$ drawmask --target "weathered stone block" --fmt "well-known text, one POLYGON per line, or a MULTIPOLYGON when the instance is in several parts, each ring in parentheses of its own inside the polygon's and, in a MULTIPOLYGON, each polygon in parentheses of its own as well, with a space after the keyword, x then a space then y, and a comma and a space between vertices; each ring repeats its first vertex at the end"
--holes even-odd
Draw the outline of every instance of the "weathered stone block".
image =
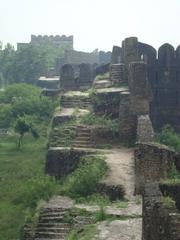
POLYGON ((145 63, 141 62, 133 62, 130 64, 129 73, 129 85, 131 93, 131 97, 132 107, 133 112, 138 115, 144 115, 149 113, 149 103, 151 99, 151 94, 147 78, 147 66, 145 63))
POLYGON ((154 137, 154 132, 151 121, 149 117, 149 115, 140 115, 139 117, 138 115, 137 126, 137 134, 136 141, 139 142, 149 142, 153 141, 154 137))
POLYGON ((136 177, 135 182, 135 190, 136 194, 140 194, 143 190, 145 185, 147 182, 151 182, 158 181, 162 179, 166 179, 170 170, 171 170, 173 165, 175 161, 175 152, 167 147, 166 146, 155 143, 139 143, 136 148, 135 151, 135 173, 136 177))

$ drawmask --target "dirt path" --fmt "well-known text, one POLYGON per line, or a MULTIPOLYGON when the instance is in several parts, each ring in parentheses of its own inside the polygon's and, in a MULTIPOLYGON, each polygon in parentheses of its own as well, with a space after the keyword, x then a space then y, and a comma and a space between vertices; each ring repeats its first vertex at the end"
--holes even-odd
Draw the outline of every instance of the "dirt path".
POLYGON ((99 233, 98 239, 101 240, 141 240, 142 238, 142 221, 139 217, 139 219, 135 219, 121 220, 112 221, 111 223, 105 222, 107 221, 99 223, 98 227, 99 233))
POLYGON ((106 158, 106 161, 109 168, 108 175, 106 179, 102 181, 108 185, 121 185, 124 187, 125 191, 125 197, 129 199, 129 200, 133 198, 135 180, 134 165, 134 160, 133 149, 131 148, 122 148, 118 149, 113 149, 108 153, 105 154, 106 158))

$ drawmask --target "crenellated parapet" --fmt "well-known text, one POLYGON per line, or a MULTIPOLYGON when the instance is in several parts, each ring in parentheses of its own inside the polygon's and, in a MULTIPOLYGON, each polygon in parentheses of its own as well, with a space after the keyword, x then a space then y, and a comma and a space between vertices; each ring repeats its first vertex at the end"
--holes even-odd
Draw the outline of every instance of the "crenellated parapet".
POLYGON ((69 49, 73 49, 73 36, 71 36, 73 35, 69 36, 61 35, 63 36, 57 35, 56 36, 50 35, 51 36, 45 35, 31 35, 31 44, 51 44, 55 47, 67 47, 68 45, 69 49))

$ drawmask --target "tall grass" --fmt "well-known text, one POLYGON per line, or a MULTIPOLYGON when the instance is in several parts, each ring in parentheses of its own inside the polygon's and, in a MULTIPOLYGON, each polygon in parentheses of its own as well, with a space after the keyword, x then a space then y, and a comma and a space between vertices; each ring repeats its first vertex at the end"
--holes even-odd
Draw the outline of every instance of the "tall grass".
POLYGON ((41 138, 36 141, 34 141, 31 137, 27 135, 24 140, 24 144, 22 149, 18 149, 16 143, 16 137, 6 137, 0 139, 0 210, 0 240, 20 239, 20 233, 22 226, 27 218, 27 214, 32 216, 34 213, 40 199, 44 199, 47 200, 52 194, 56 192, 58 185, 51 179, 45 176, 44 173, 45 155, 46 151, 44 143, 44 139, 41 138))

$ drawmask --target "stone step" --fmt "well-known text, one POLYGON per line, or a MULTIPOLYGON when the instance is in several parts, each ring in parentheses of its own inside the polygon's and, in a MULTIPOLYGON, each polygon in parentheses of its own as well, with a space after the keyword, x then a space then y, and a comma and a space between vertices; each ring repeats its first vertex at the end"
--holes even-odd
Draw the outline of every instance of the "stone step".
POLYGON ((94 148, 94 145, 89 145, 91 144, 87 145, 77 144, 73 144, 73 147, 78 148, 94 148))
POLYGON ((41 219, 41 215, 39 221, 40 223, 53 222, 62 222, 64 217, 63 216, 53 217, 55 216, 49 217, 42 217, 41 219))
POLYGON ((50 212, 45 212, 41 213, 40 217, 42 218, 47 217, 63 217, 64 216, 66 212, 65 211, 63 212, 52 212, 48 211, 50 212))
MULTIPOLYGON (((39 238, 35 238, 32 240, 56 240, 58 239, 48 238, 43 238, 45 237, 41 238, 37 237, 39 238)), ((59 238, 59 240, 66 240, 67 238, 67 236, 59 238)))
POLYGON ((66 234, 70 231, 70 227, 68 228, 61 228, 55 227, 57 228, 53 227, 50 227, 52 228, 48 227, 44 226, 45 227, 38 227, 36 228, 36 232, 47 232, 62 233, 66 234))
POLYGON ((77 126, 77 133, 80 133, 84 132, 82 133, 86 132, 90 133, 91 131, 91 129, 85 127, 77 126))
POLYGON ((77 131, 76 137, 90 137, 91 136, 91 132, 86 131, 82 131, 81 133, 81 131, 77 131))
POLYGON ((74 142, 74 143, 79 144, 87 144, 92 142, 88 140, 80 140, 76 138, 74 142))
POLYGON ((69 226, 69 224, 67 223, 38 223, 37 227, 47 227, 47 228, 51 227, 55 227, 60 229, 63 228, 68 228, 69 226))
POLYGON ((77 141, 91 141, 91 137, 88 135, 83 136, 79 135, 81 136, 77 135, 76 140, 77 141))
POLYGON ((51 238, 55 239, 59 239, 67 237, 67 234, 61 233, 47 232, 37 232, 35 235, 35 239, 38 238, 45 238, 43 239, 50 238, 51 240, 51 238))

